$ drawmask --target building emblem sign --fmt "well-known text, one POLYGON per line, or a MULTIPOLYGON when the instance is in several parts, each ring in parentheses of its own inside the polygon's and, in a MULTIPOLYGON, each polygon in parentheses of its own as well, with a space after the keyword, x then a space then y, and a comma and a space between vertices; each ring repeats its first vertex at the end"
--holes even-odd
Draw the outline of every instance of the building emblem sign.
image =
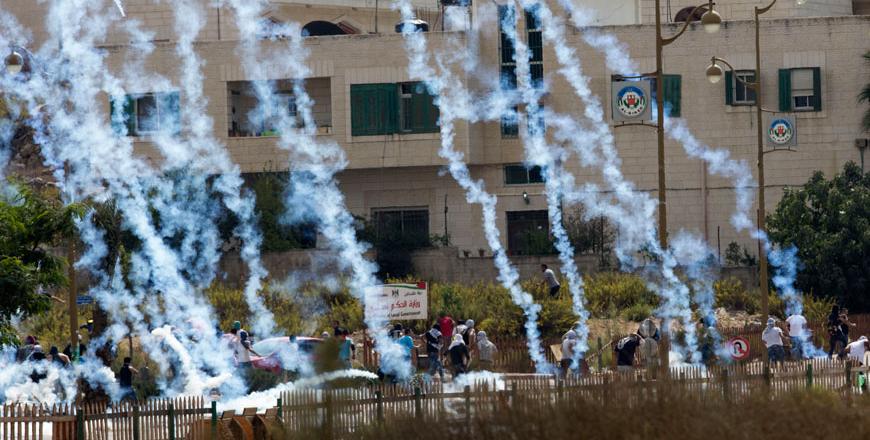
POLYGON ((633 118, 642 114, 647 106, 647 98, 643 90, 634 86, 624 86, 617 94, 617 110, 626 117, 633 118))
POLYGON ((612 118, 614 122, 627 122, 636 123, 651 121, 651 102, 650 83, 647 79, 638 81, 613 81, 611 84, 611 102, 612 118))

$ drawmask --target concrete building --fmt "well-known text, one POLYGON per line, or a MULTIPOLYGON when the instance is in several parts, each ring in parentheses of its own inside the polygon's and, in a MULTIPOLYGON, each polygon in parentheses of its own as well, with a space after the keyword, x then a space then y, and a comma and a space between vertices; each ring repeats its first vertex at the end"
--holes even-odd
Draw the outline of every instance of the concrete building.
MULTIPOLYGON (((350 166, 338 177, 348 205, 355 215, 373 219, 382 227, 420 234, 449 234, 453 245, 477 255, 479 249, 488 249, 481 232, 481 209, 467 203, 463 192, 442 169, 445 162, 438 156, 437 110, 410 83, 402 37, 394 31, 399 17, 386 0, 275 0, 265 20, 300 22, 311 35, 305 41, 311 73, 305 84, 314 100, 318 137, 336 142, 346 151, 350 166), (372 98, 386 94, 401 102, 390 112, 366 112, 372 98)), ((764 101, 774 108, 784 93, 798 125, 798 151, 767 155, 767 211, 773 210, 785 187, 803 184, 816 169, 831 175, 847 161, 863 162, 856 140, 870 138, 860 125, 863 110, 855 96, 870 79, 870 68, 861 57, 870 47, 870 15, 869 0, 808 0, 803 6, 781 1, 762 22, 764 101), (792 79, 788 90, 779 82, 783 74, 792 79)), ((725 0, 715 6, 726 20, 718 34, 707 34, 695 23, 676 43, 664 49, 664 67, 672 79, 674 109, 700 139, 712 146, 728 148, 734 157, 746 161, 755 171, 756 131, 751 95, 737 83, 710 85, 704 75, 712 55, 725 57, 741 72, 754 69, 754 27, 751 10, 760 3, 738 0, 725 0)), ((223 140, 244 173, 287 170, 287 153, 277 148, 273 129, 252 124, 246 114, 254 106, 247 77, 237 55, 238 35, 230 9, 208 6, 207 23, 196 47, 205 62, 205 87, 216 136, 223 140)), ((499 224, 506 247, 514 254, 533 252, 526 238, 536 230, 547 229, 546 204, 539 172, 522 168, 523 149, 514 129, 496 122, 458 125, 456 148, 466 153, 474 177, 484 179, 488 190, 499 196, 499 224)), ((688 230, 702 234, 715 249, 736 240, 754 252, 755 246, 746 234, 737 234, 728 222, 734 208, 734 189, 728 181, 707 174, 703 164, 687 157, 680 144, 666 143, 669 231, 688 230)), ((654 2, 650 0, 591 1, 586 5, 598 11, 597 29, 621 40, 642 71, 654 71, 654 2)), ((148 70, 176 79, 173 22, 169 1, 125 0, 126 21, 137 19, 153 34, 156 51, 146 62, 148 70)), ((657 178, 655 131, 639 127, 614 130, 624 173, 641 190, 656 198, 657 178)), ((550 83, 551 92, 544 103, 559 112, 580 115, 578 101, 559 72, 553 48, 545 47, 535 69, 550 83)), ((593 92, 609 104, 612 75, 623 73, 608 71, 602 55, 583 43, 580 30, 569 28, 566 36, 581 58, 593 92)), ((496 4, 477 0, 469 10, 469 20, 489 20, 479 44, 480 58, 496 72, 502 63, 496 4)), ((446 29, 437 0, 414 0, 419 17, 430 24, 429 45, 437 48, 450 39, 468 43, 464 29, 446 29)), ((2 6, 34 30, 35 44, 41 41, 44 3, 27 0, 5 0, 2 6)), ((129 35, 118 25, 105 43, 113 68, 120 70, 128 56, 129 35)), ((681 24, 673 21, 690 2, 677 0, 661 5, 667 34, 675 33, 681 24)), ((131 130, 142 154, 157 155, 149 146, 147 121, 132 120, 131 130)), ((575 161, 567 166, 580 182, 600 180, 600 170, 585 168, 575 161)), ((130 88, 139 106, 156 106, 153 94, 172 91, 130 88)), ((270 79, 287 80, 279 71, 270 79)), ((292 108, 292 93, 287 92, 288 106, 292 108)), ((530 35, 520 23, 523 39, 530 35)))

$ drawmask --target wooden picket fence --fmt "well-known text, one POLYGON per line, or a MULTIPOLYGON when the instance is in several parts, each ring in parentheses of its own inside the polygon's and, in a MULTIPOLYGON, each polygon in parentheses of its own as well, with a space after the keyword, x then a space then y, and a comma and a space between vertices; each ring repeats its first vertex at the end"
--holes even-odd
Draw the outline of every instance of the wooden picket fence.
POLYGON ((438 383, 413 386, 384 386, 356 389, 293 390, 282 394, 281 418, 284 431, 305 438, 350 438, 363 429, 378 424, 405 423, 412 420, 467 423, 474 416, 482 417, 507 405, 530 405, 555 404, 573 399, 583 399, 603 405, 616 401, 640 404, 666 387, 668 393, 689 399, 723 398, 738 403, 759 392, 774 396, 812 387, 826 388, 846 396, 862 393, 856 375, 865 373, 864 369, 857 369, 848 362, 824 359, 815 359, 810 361, 790 362, 766 370, 760 362, 755 362, 723 366, 674 368, 670 370, 669 377, 653 381, 655 373, 640 369, 626 373, 611 372, 600 374, 562 378, 550 375, 505 375, 497 382, 479 382, 469 386, 451 389, 438 383))
POLYGON ((552 405, 580 399, 605 406, 616 401, 638 406, 665 390, 672 396, 687 399, 705 399, 722 398, 738 403, 758 393, 773 396, 813 387, 828 389, 848 398, 865 392, 858 385, 858 377, 868 370, 840 360, 815 359, 810 361, 790 362, 767 369, 758 361, 720 366, 671 368, 666 377, 658 377, 662 372, 639 369, 628 372, 608 372, 561 378, 553 375, 513 374, 478 381, 468 386, 437 382, 424 382, 394 385, 374 384, 356 388, 320 388, 286 391, 274 402, 263 402, 273 406, 261 414, 256 408, 225 412, 218 417, 215 402, 207 403, 200 397, 111 404, 87 404, 80 407, 31 405, 12 403, 3 406, 0 421, 0 440, 209 440, 213 439, 264 440, 278 438, 351 438, 372 426, 418 420, 467 424, 474 417, 485 417, 509 406, 526 405, 531 411, 545 411, 544 405, 552 405))

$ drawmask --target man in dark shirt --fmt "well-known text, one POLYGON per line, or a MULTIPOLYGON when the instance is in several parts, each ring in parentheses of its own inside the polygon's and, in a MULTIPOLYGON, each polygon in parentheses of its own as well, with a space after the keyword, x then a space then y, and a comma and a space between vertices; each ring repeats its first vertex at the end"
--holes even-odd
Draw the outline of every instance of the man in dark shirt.
POLYGON ((617 344, 614 348, 617 356, 617 367, 618 371, 631 371, 634 364, 635 355, 636 351, 640 344, 642 339, 638 334, 632 334, 619 340, 617 344))
POLYGON ((120 386, 122 395, 121 400, 138 400, 133 386, 133 375, 139 373, 135 368, 130 365, 132 361, 130 357, 125 357, 123 365, 120 370, 118 375, 119 385, 120 386))
POLYGON ((453 369, 454 378, 466 372, 467 364, 470 359, 469 351, 463 340, 461 335, 453 335, 453 341, 448 350, 450 356, 452 369, 453 369))

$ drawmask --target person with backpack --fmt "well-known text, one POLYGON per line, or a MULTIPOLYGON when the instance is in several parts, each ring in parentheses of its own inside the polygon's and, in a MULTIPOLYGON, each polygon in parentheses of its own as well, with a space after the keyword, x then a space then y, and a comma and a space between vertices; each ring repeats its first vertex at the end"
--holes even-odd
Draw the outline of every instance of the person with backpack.
POLYGON ((635 362, 635 354, 643 339, 639 334, 631 334, 619 340, 617 344, 614 348, 617 358, 617 370, 620 372, 632 372, 635 362))
POLYGON ((444 381, 444 369, 440 358, 442 346, 442 337, 440 325, 436 322, 424 335, 428 360, 428 375, 433 376, 437 372, 441 380, 444 381))

